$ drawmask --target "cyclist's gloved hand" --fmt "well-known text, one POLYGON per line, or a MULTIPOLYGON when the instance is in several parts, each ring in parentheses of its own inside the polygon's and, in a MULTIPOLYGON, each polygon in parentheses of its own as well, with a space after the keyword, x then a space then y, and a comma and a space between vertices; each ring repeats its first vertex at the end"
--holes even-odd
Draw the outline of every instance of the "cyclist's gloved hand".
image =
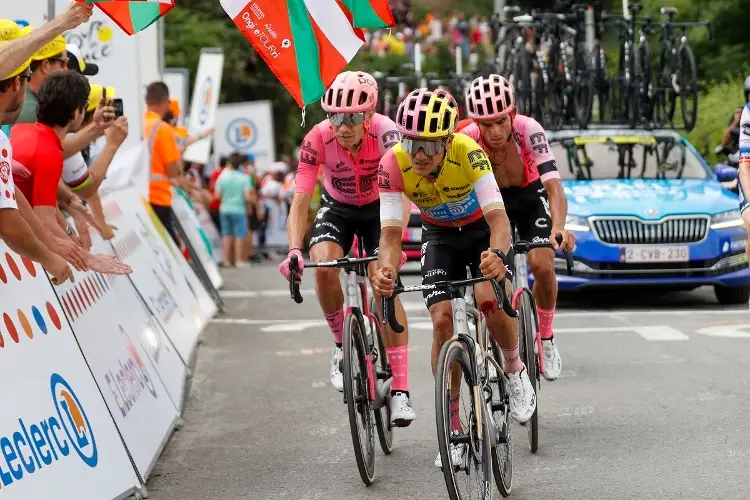
POLYGON ((574 234, 564 229, 558 230, 553 229, 552 234, 551 242, 555 250, 562 250, 566 249, 571 251, 575 248, 576 240, 574 234), (558 243, 556 236, 558 233, 562 235, 562 243, 558 243))
POLYGON ((488 250, 481 253, 480 271, 485 278, 492 279, 497 279, 501 278, 505 275, 506 269, 505 264, 501 258, 495 253, 488 250))
POLYGON ((290 267, 291 257, 295 255, 297 256, 299 271, 299 276, 301 276, 304 268, 304 261, 301 250, 297 249, 291 249, 288 254, 284 261, 279 265, 279 269, 280 273, 284 276, 287 281, 290 279, 291 273, 290 267))
POLYGON ((395 279, 397 275, 396 270, 391 265, 384 265, 376 270, 374 274, 371 278, 372 285, 375 291, 378 295, 387 297, 392 295, 395 285, 395 279))

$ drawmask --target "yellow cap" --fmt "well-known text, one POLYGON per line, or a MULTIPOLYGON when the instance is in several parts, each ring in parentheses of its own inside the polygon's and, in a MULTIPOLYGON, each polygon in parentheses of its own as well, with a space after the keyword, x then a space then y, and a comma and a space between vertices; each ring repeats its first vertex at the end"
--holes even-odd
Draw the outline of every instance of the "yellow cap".
POLYGON ((29 34, 34 30, 33 26, 29 25, 25 26, 26 27, 21 28, 21 36, 25 36, 29 34))
MULTIPOLYGON (((87 111, 90 112, 95 110, 99 105, 102 99, 103 95, 103 86, 95 83, 90 83, 90 91, 87 111)), ((113 99, 117 90, 113 87, 110 86, 106 87, 107 99, 113 99)))
POLYGON ((32 60, 37 61, 42 61, 61 54, 66 50, 66 43, 65 38, 61 35, 57 35, 54 39, 44 46, 36 53, 32 56, 32 60))
MULTIPOLYGON (((31 58, 30 60, 25 61, 22 65, 8 75, 0 75, 0 79, 5 80, 15 77, 24 72, 28 69, 31 63, 31 58)), ((0 44, 8 43, 8 41, 4 40, 0 40, 0 44)))
POLYGON ((21 28, 13 21, 8 19, 0 19, 0 41, 10 41, 19 38, 24 35, 21 28))

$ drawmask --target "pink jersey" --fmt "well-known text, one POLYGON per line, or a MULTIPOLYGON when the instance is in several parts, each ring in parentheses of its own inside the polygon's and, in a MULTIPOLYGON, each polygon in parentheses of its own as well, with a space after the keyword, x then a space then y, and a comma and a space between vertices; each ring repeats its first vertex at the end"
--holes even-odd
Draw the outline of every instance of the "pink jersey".
MULTIPOLYGON (((554 156, 550 149, 546 135, 542 127, 534 118, 517 114, 513 120, 513 131, 516 141, 516 146, 524 164, 525 170, 525 179, 519 187, 523 187, 540 178, 543 182, 549 179, 560 178, 556 165, 554 156)), ((479 143, 483 150, 489 153, 489 149, 482 139, 479 127, 475 122, 461 129, 459 133, 467 135, 479 143)))
POLYGON ((306 136, 300 148, 299 164, 296 176, 296 192, 313 195, 319 167, 323 171, 325 191, 334 199, 344 204, 360 206, 374 202, 379 198, 377 182, 378 166, 383 155, 400 140, 400 135, 394 122, 387 117, 376 113, 371 120, 360 151, 355 157, 343 148, 336 139, 334 131, 328 119, 317 124, 306 136))

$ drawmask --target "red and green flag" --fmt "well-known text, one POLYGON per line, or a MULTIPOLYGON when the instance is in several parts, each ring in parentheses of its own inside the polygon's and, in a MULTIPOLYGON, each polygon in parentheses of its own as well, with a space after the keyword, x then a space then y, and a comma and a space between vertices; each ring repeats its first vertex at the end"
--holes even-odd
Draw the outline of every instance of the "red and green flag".
POLYGON ((125 32, 130 36, 147 28, 175 7, 174 0, 76 0, 80 2, 93 3, 109 17, 125 32))
POLYGON ((319 100, 335 78, 355 56, 365 40, 361 27, 385 27, 395 24, 386 0, 221 0, 222 7, 301 107, 319 100))

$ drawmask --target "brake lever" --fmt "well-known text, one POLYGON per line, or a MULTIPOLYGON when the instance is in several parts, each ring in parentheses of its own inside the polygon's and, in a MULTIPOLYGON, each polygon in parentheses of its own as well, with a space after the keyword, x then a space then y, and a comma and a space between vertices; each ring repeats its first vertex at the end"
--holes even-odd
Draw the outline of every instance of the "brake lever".
MULTIPOLYGON (((567 274, 570 276, 572 275, 574 263, 573 259, 572 254, 567 248, 563 248, 562 251, 565 257, 566 261, 567 274)), ((563 238, 561 233, 557 233, 555 236, 555 240, 557 241, 558 245, 561 245, 563 238)))
POLYGON ((497 300, 506 314, 512 318, 518 318, 518 311, 513 308, 509 300, 506 291, 505 293, 504 283, 506 279, 502 278, 501 280, 495 280, 497 279, 490 280, 497 300))

